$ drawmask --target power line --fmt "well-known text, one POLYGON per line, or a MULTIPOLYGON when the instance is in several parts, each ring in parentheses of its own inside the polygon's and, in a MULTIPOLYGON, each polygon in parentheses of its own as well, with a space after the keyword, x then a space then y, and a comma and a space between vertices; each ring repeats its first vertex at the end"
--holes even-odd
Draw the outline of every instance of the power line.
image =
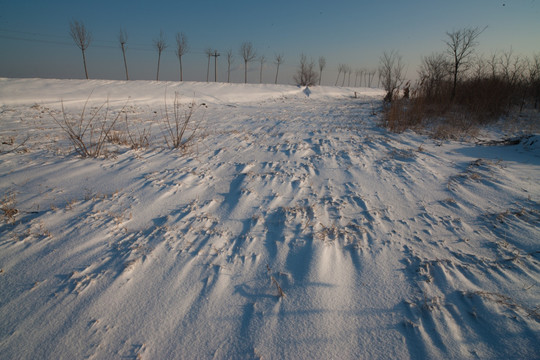
MULTIPOLYGON (((0 38, 11 40, 17 40, 38 43, 54 44, 57 45, 71 46, 74 44, 69 37, 50 34, 9 30, 5 29, 0 29, 0 38), (45 37, 52 38, 62 39, 65 41, 61 41, 49 40, 40 38, 30 37, 29 36, 45 37), (1 33, 3 32, 17 34, 21 35, 6 35, 1 33)), ((120 47, 120 45, 118 42, 118 46, 108 45, 109 44, 116 43, 115 41, 107 40, 93 40, 91 46, 94 47, 101 48, 116 49, 120 47)), ((129 46, 129 49, 139 51, 153 51, 150 47, 144 48, 144 45, 137 44, 134 46, 129 46)))
MULTIPOLYGON (((62 46, 73 46, 73 42, 68 40, 68 38, 63 36, 17 31, 13 31, 4 29, 0 29, 0 39, 23 41, 28 42, 59 45, 62 46), (1 34, 1 32, 5 32, 24 35, 51 37, 61 39, 65 39, 65 41, 59 41, 43 39, 33 38, 26 36, 14 36, 1 34)), ((131 45, 127 42, 126 46, 126 50, 154 52, 153 46, 140 44, 131 45)), ((114 43, 114 41, 98 40, 92 41, 91 47, 107 49, 115 49, 120 48, 120 45, 116 46, 100 44, 101 43, 114 43)), ((202 50, 191 50, 189 54, 203 55, 207 54, 202 50)), ((166 50, 164 51, 173 53, 176 51, 172 50, 166 50)))
POLYGON ((72 46, 72 44, 65 42, 46 40, 31 39, 15 36, 11 36, 1 35, 0 33, 0 38, 4 39, 13 40, 24 41, 38 43, 45 43, 59 45, 67 45, 72 46))
MULTIPOLYGON (((49 44, 61 46, 70 47, 74 45, 72 40, 67 36, 35 32, 22 31, 5 29, 6 28, 0 28, 0 39, 30 42, 35 43, 49 44), (45 38, 55 38, 59 40, 50 40, 45 38)), ((110 49, 121 49, 119 42, 117 46, 107 44, 118 43, 115 41, 98 39, 100 40, 93 40, 90 46, 91 48, 110 49)), ((129 51, 155 52, 156 51, 153 45, 137 43, 131 44, 128 42, 126 45, 126 50, 129 51)), ((194 49, 192 48, 189 54, 194 55, 207 55, 204 49, 194 49)), ((176 51, 172 49, 165 49, 164 53, 176 53, 176 51)), ((213 55, 217 61, 217 56, 213 55)))
POLYGON ((0 31, 3 32, 7 32, 11 33, 27 35, 40 36, 54 37, 61 38, 67 38, 64 36, 50 34, 46 34, 33 32, 20 31, 5 29, 0 28, 0 31))

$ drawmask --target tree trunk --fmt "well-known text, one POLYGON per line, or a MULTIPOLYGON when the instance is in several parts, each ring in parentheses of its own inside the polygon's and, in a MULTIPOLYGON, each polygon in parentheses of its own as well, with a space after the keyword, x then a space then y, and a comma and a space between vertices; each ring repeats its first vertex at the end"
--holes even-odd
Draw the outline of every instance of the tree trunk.
POLYGON ((159 81, 159 77, 160 63, 161 51, 159 51, 158 54, 158 59, 157 70, 156 81, 159 81))
POLYGON ((454 68, 453 79, 453 85, 451 95, 451 100, 454 100, 456 94, 457 80, 457 75, 459 64, 458 66, 457 62, 454 68))
POLYGON ((218 57, 217 52, 216 50, 215 59, 215 82, 217 82, 217 55, 218 57))
POLYGON ((228 69, 227 82, 230 83, 230 62, 228 65, 228 69))
POLYGON ((121 44, 122 50, 124 63, 126 75, 126 80, 129 80, 127 64, 124 45, 123 43, 121 44))
POLYGON ((245 82, 247 85, 247 61, 245 61, 245 82))
POLYGON ((182 58, 183 57, 179 56, 180 70, 180 80, 182 83, 183 79, 183 75, 182 62, 182 58))
POLYGON ((279 64, 277 64, 277 68, 275 80, 275 84, 277 84, 279 69, 279 64))
POLYGON ((209 77, 210 61, 210 54, 208 57, 207 72, 207 80, 205 81, 209 82, 209 77))
POLYGON ((89 79, 89 76, 88 75, 86 61, 85 52, 86 51, 82 50, 83 62, 85 73, 86 79, 89 79))

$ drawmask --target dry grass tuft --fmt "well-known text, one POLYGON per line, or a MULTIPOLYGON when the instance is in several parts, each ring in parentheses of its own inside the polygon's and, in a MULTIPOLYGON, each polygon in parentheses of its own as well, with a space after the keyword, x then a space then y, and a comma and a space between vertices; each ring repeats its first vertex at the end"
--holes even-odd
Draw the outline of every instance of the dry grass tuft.
POLYGON ((14 193, 4 194, 4 198, 1 200, 0 207, 1 212, 2 210, 4 220, 7 223, 15 223, 16 217, 19 213, 19 211, 16 207, 16 198, 14 193))

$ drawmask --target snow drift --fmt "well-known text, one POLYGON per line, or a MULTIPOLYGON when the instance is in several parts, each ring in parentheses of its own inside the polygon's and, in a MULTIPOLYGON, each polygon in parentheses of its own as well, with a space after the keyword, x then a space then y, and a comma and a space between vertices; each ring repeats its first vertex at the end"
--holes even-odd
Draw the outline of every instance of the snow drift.
POLYGON ((0 79, 0 191, 4 218, 0 226, 0 351, 2 358, 138 358, 339 359, 436 358, 537 358, 539 353, 540 159, 537 136, 513 146, 477 146, 469 143, 437 142, 413 133, 391 134, 378 127, 382 91, 315 86, 307 97, 301 88, 289 86, 23 79, 0 79), (152 145, 139 151, 120 146, 106 159, 83 159, 76 156, 49 113, 59 112, 61 99, 67 113, 76 116, 90 96, 89 108, 106 100, 111 113, 125 107, 133 126, 152 128, 152 145), (197 141, 185 152, 165 148, 157 125, 164 111, 164 99, 175 95, 208 106, 197 118, 200 123, 197 141))

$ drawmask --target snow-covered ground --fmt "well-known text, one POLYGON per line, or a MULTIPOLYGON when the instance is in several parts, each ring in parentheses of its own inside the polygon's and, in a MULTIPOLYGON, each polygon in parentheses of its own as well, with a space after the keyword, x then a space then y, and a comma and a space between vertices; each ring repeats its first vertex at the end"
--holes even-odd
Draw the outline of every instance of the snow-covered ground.
POLYGON ((5 359, 136 359, 311 359, 540 358, 540 136, 534 136, 512 146, 480 146, 464 142, 436 141, 414 133, 392 134, 378 127, 382 94, 380 90, 322 87, 305 90, 293 86, 21 79, 0 79, 0 333, 0 358, 5 359), (79 158, 53 118, 62 119, 61 102, 69 119, 79 117, 88 98, 85 118, 107 101, 98 115, 112 118, 122 109, 132 129, 151 131, 150 146, 136 150, 120 145, 109 146, 107 158, 79 158), (168 150, 162 136, 164 116, 170 115, 175 93, 181 102, 201 104, 193 118, 198 125, 195 141, 187 150, 168 150))

